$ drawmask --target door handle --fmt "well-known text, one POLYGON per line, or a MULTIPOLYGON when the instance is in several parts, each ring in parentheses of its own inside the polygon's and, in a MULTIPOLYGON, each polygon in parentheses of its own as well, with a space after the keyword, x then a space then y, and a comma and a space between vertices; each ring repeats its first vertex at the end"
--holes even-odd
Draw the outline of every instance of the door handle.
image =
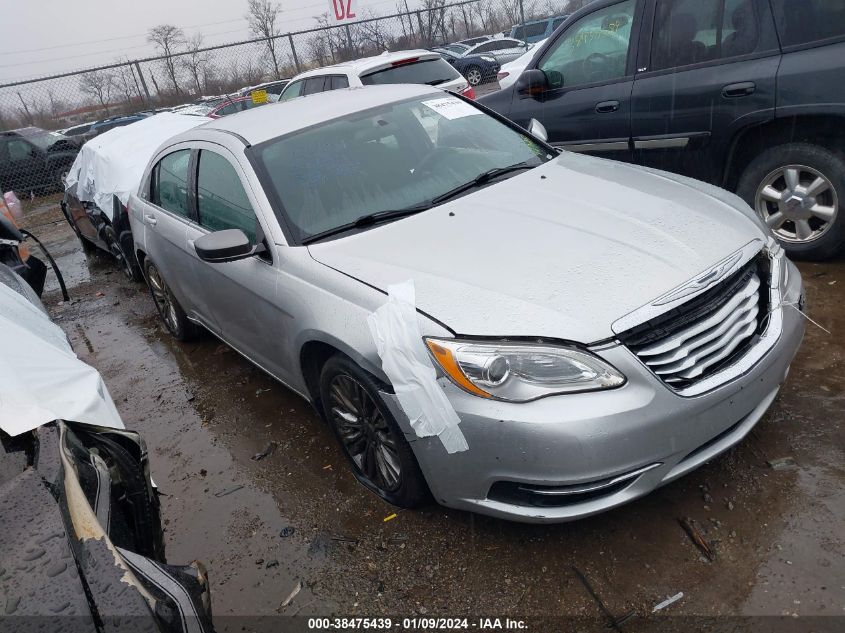
POLYGON ((606 101, 600 102, 596 105, 595 110, 596 113, 609 113, 618 111, 620 106, 620 102, 616 100, 606 101))
POLYGON ((155 216, 151 215, 144 215, 144 219, 145 223, 150 224, 148 225, 154 226, 157 224, 157 220, 155 216))
POLYGON ((756 89, 756 83, 748 81, 750 82, 741 82, 727 85, 723 87, 722 92, 723 97, 728 98, 736 98, 750 95, 754 93, 756 89))

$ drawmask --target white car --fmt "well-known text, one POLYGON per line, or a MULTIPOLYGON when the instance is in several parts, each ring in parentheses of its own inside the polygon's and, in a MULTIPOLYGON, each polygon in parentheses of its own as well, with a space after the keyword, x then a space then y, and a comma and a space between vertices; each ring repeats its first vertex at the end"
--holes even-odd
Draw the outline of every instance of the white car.
POLYGON ((474 90, 463 76, 436 52, 421 50, 386 52, 377 56, 364 58, 301 73, 292 78, 280 97, 279 101, 286 101, 298 97, 342 88, 389 84, 425 84, 457 92, 469 98, 475 98, 474 90))
POLYGON ((502 90, 512 85, 524 70, 533 57, 537 50, 546 42, 547 38, 530 45, 527 51, 515 60, 503 65, 497 75, 497 79, 502 90))

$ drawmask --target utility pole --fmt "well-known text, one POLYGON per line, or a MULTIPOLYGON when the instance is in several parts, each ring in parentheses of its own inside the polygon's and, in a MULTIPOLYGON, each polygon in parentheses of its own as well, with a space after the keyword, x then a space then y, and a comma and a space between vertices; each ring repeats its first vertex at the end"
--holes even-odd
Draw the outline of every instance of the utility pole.
POLYGON ((525 36, 525 31, 524 27, 525 23, 525 18, 523 0, 519 0, 519 4, 520 14, 521 23, 523 26, 523 36, 525 36))
POLYGON ((33 122, 32 116, 25 102, 22 97, 21 93, 17 90, 17 94, 26 114, 30 124, 33 124, 34 120, 33 122))
POLYGON ((148 101, 151 99, 149 90, 146 83, 144 76, 141 70, 140 64, 136 60, 134 63, 137 74, 139 78, 145 94, 148 101))

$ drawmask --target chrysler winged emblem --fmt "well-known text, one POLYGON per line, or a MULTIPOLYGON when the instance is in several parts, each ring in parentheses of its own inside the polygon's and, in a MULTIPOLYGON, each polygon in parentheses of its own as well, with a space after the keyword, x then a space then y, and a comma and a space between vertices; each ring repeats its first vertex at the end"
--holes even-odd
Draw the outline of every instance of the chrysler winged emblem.
POLYGON ((715 265, 684 284, 664 295, 651 304, 655 306, 661 306, 693 294, 696 294, 722 279, 732 271, 735 265, 742 258, 742 251, 738 251, 715 265))

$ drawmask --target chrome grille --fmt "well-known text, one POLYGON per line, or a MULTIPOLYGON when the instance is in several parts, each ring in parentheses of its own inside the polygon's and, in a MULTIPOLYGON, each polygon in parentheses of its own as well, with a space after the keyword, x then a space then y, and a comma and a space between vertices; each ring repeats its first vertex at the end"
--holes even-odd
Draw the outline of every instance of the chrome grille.
POLYGON ((728 279, 664 317, 639 327, 621 336, 621 340, 663 381, 676 388, 683 388, 716 371, 745 351, 761 327, 765 313, 766 284, 761 281, 763 274, 756 261, 752 261, 728 279))

